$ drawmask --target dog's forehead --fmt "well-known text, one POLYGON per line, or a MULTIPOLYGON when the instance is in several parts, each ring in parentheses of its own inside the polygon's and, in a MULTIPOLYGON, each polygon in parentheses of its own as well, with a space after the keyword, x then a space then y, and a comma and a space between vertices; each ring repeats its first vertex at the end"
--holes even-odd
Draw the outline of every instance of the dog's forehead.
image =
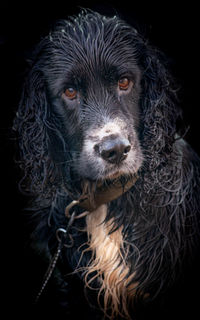
POLYGON ((65 53, 70 61, 81 64, 89 64, 89 67, 98 66, 100 67, 112 61, 119 65, 120 64, 125 64, 129 62, 133 63, 135 50, 133 42, 133 29, 125 23, 117 18, 116 16, 112 18, 107 18, 98 14, 90 14, 74 18, 73 22, 67 21, 60 30, 59 40, 65 53))
POLYGON ((128 75, 127 70, 132 71, 132 74, 139 75, 139 71, 136 55, 136 49, 134 43, 134 29, 116 17, 111 18, 107 18, 100 15, 91 14, 76 18, 71 21, 62 21, 60 25, 49 35, 49 59, 44 62, 44 72, 47 76, 47 81, 54 88, 58 87, 62 88, 67 84, 73 85, 77 83, 85 86, 89 83, 97 83, 97 80, 114 80, 120 76, 128 75), (49 73, 54 74, 49 81, 49 73), (51 68, 48 67, 50 63, 51 68))
MULTIPOLYGON (((93 14, 88 14, 84 15, 84 14, 78 16, 73 19, 63 21, 63 23, 59 29, 64 35, 66 33, 69 38, 75 39, 79 42, 83 39, 83 43, 90 42, 95 38, 97 40, 102 39, 105 41, 112 39, 115 37, 123 39, 125 33, 126 39, 127 40, 128 33, 132 33, 132 28, 123 21, 115 16, 111 18, 107 17, 101 15, 96 13, 91 13, 93 14)), ((119 40, 117 38, 117 43, 119 40)))

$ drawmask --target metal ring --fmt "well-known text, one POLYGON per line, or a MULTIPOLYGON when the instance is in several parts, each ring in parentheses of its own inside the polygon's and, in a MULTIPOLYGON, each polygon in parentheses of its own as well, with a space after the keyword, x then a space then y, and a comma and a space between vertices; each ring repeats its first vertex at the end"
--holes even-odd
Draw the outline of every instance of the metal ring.
POLYGON ((58 241, 61 242, 61 237, 60 239, 59 233, 61 232, 65 234, 66 234, 66 230, 63 228, 58 228, 56 231, 56 236, 58 241))
POLYGON ((78 200, 74 200, 66 207, 65 211, 65 215, 69 218, 70 218, 69 211, 73 206, 77 205, 80 201, 78 200))

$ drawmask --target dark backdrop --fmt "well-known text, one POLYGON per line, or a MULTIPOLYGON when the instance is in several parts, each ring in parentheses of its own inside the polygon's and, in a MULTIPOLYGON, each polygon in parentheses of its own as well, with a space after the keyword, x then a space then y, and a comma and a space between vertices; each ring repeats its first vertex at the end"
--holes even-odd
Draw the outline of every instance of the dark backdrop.
MULTIPOLYGON (((4 273, 1 274, 5 287, 4 295, 9 311, 14 311, 21 297, 20 293, 25 274, 33 275, 34 280, 35 268, 39 267, 33 265, 27 270, 23 255, 25 227, 24 227, 22 209, 25 205, 25 200, 18 191, 17 184, 19 177, 19 171, 14 161, 15 152, 14 143, 15 138, 11 130, 13 118, 19 101, 24 74, 27 66, 26 60, 29 56, 34 45, 40 40, 41 36, 46 34, 55 20, 79 13, 81 7, 93 9, 103 14, 114 15, 116 13, 140 30, 150 41, 154 45, 160 48, 167 56, 171 65, 171 71, 180 86, 179 97, 184 113, 185 122, 191 128, 185 137, 200 155, 199 134, 199 95, 200 91, 199 84, 199 19, 198 15, 199 9, 198 2, 194 5, 185 1, 176 2, 162 1, 121 1, 117 4, 113 1, 63 1, 53 0, 48 2, 24 1, 12 3, 7 2, 0 5, 0 113, 0 154, 1 164, 0 168, 2 195, 0 206, 1 222, 0 226, 2 239, 1 264, 4 268, 4 273)), ((190 316, 191 309, 199 307, 196 299, 192 298, 193 303, 189 304, 187 311, 190 316)), ((186 292, 187 297, 191 297, 191 292, 186 292)), ((187 304, 187 298, 182 302, 187 304)), ((197 287, 197 295, 200 293, 197 287)), ((194 280, 194 291, 196 288, 194 280)))

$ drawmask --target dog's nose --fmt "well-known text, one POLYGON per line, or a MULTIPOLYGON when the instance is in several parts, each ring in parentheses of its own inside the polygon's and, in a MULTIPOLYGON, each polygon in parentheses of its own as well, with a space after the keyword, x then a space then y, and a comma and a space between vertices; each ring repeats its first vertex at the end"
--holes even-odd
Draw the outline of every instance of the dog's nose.
POLYGON ((130 142, 125 138, 119 138, 121 137, 113 138, 108 137, 98 146, 99 150, 99 153, 102 158, 109 163, 118 164, 124 160, 125 160, 131 148, 130 142))

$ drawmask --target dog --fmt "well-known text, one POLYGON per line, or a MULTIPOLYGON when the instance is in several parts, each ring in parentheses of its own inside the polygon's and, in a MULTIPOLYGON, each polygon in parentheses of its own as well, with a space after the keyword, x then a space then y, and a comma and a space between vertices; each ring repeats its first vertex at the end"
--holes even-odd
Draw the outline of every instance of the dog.
POLYGON ((75 319, 76 307, 88 319, 99 319, 103 317, 111 319, 135 319, 135 310, 140 303, 150 303, 176 281, 178 275, 195 250, 199 231, 199 199, 200 189, 199 158, 182 136, 177 128, 177 124, 183 117, 177 101, 177 92, 173 79, 169 73, 165 59, 161 53, 150 45, 134 28, 116 16, 106 17, 95 12, 83 10, 78 16, 59 21, 47 36, 43 38, 34 51, 23 89, 22 96, 14 123, 14 128, 18 133, 20 151, 20 166, 24 173, 20 183, 20 189, 31 197, 32 221, 34 228, 30 239, 41 256, 45 257, 48 270, 38 295, 38 304, 42 305, 49 286, 55 281, 63 295, 59 303, 53 290, 51 294, 51 301, 65 311, 69 319, 75 319))

